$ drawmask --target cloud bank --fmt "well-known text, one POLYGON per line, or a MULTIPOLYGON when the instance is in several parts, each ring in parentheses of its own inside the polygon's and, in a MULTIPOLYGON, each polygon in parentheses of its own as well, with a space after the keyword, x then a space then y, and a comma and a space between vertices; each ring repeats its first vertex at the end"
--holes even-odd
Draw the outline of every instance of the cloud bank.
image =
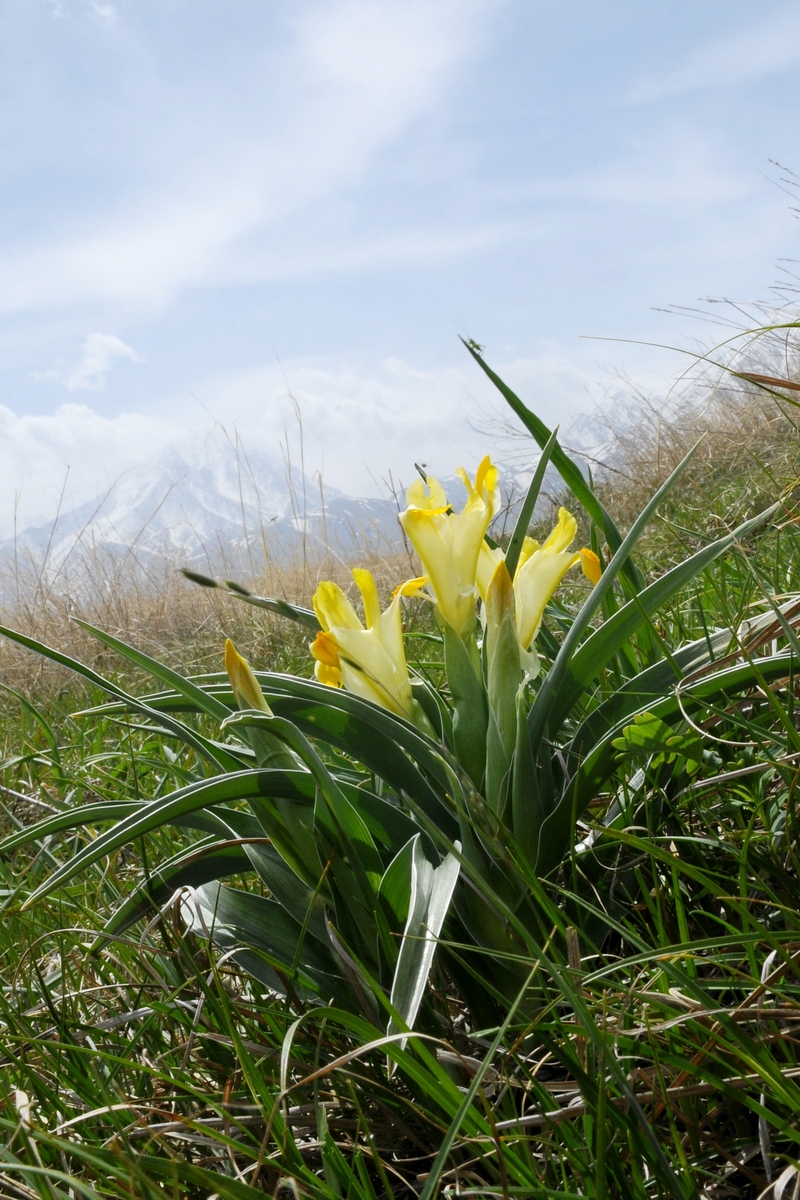
MULTIPOLYGON (((108 417, 86 404, 67 403, 48 415, 22 415, 0 405, 0 538, 53 517, 60 502, 64 511, 104 493, 128 469, 154 461, 166 448, 188 451, 210 435, 240 441, 242 448, 280 453, 348 495, 384 495, 389 487, 412 480, 415 462, 423 462, 433 474, 450 475, 457 464, 473 468, 483 454, 495 448, 498 430, 487 425, 507 417, 492 385, 470 369, 421 370, 394 358, 370 370, 356 364, 319 365, 297 362, 226 373, 198 382, 190 396, 167 396, 153 414, 130 412, 108 417)), ((514 360, 499 365, 500 374, 532 402, 545 420, 554 424, 587 407, 591 395, 598 392, 593 373, 577 369, 552 347, 543 347, 539 358, 514 360)))

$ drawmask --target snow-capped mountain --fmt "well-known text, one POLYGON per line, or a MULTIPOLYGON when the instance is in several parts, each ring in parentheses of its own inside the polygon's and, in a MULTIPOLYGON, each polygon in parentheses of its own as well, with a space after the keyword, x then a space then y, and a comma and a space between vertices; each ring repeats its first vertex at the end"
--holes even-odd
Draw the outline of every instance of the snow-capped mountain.
POLYGON ((280 456, 262 452, 238 455, 231 446, 208 442, 193 451, 169 450, 147 465, 129 470, 100 497, 59 514, 53 521, 23 530, 16 538, 0 543, 0 558, 22 553, 57 571, 67 562, 98 550, 133 556, 143 564, 155 558, 201 570, 242 566, 265 553, 279 559, 303 553, 314 557, 324 550, 345 555, 359 544, 387 548, 400 542, 395 502, 387 499, 353 499, 331 489, 321 493, 319 483, 287 465, 280 456))
MULTIPOLYGON (((318 477, 310 478, 276 454, 262 451, 245 454, 226 441, 210 439, 190 450, 169 449, 148 464, 128 470, 101 496, 62 512, 50 522, 28 528, 0 544, 0 602, 9 599, 17 586, 20 562, 48 581, 78 579, 80 567, 88 566, 90 578, 122 563, 147 572, 184 567, 206 574, 245 579, 261 573, 267 559, 273 563, 310 562, 313 566, 333 557, 351 564, 358 557, 396 552, 404 545, 397 517, 397 501, 394 497, 356 499, 333 489, 320 490, 318 477)), ((510 533, 531 474, 509 464, 502 470, 504 506, 493 529, 497 537, 510 533)), ((466 498, 461 481, 454 478, 441 481, 457 510, 466 498)))

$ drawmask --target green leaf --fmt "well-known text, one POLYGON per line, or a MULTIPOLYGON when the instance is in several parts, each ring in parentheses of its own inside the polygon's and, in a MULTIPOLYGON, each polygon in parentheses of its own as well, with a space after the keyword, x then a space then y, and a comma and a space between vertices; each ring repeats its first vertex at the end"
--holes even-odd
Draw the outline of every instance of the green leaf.
POLYGON ((555 428, 543 448, 523 505, 518 516, 514 531, 505 553, 506 566, 512 581, 515 575, 522 546, 528 531, 547 468, 554 450, 557 448, 558 427, 555 428))
POLYGON ((448 771, 436 744, 401 718, 359 697, 314 682, 256 672, 268 702, 276 714, 284 716, 308 736, 320 738, 361 762, 400 795, 406 793, 450 836, 456 836, 458 827, 439 790, 434 789, 428 781, 427 775, 445 792, 450 786, 448 771))
POLYGON ((211 937, 215 944, 226 951, 243 944, 258 953, 250 956, 235 955, 241 961, 245 961, 250 972, 280 993, 286 993, 285 980, 291 976, 295 961, 299 964, 298 978, 302 990, 310 990, 326 1003, 331 997, 348 1008, 353 1002, 352 995, 343 980, 330 947, 306 935, 301 944, 302 925, 275 901, 217 883, 207 883, 194 890, 192 903, 185 902, 182 910, 189 927, 195 934, 211 937))
POLYGON ((284 907, 289 914, 297 918, 302 914, 310 935, 323 942, 327 941, 324 918, 325 910, 325 898, 318 883, 315 888, 308 887, 288 865, 273 845, 261 843, 245 843, 244 848, 251 867, 255 869, 273 897, 284 907))
POLYGON ((250 725, 264 729, 286 743, 296 753, 309 769, 326 804, 338 836, 342 839, 339 847, 348 853, 352 867, 367 895, 372 897, 376 894, 382 872, 381 860, 374 842, 362 817, 346 796, 311 744, 295 726, 283 718, 250 710, 228 717, 226 725, 250 725))
MULTIPOLYGON (((270 598, 254 595, 241 585, 232 581, 225 581, 224 590, 238 599, 251 605, 303 624, 315 632, 320 629, 319 621, 313 611, 278 598, 270 598)), ((188 580, 206 588, 224 588, 216 580, 184 568, 180 572, 188 580)))
POLYGON ((412 869, 412 856, 420 835, 416 832, 394 857, 384 873, 379 888, 379 898, 383 905, 392 931, 401 934, 408 916, 411 893, 412 869))
POLYGON ((199 711, 204 712, 222 723, 232 710, 212 695, 170 668, 110 634, 81 619, 74 617, 75 623, 118 654, 150 674, 167 686, 172 688, 192 703, 199 711))
POLYGON ((638 762, 656 756, 661 760, 669 762, 679 758, 686 759, 690 769, 696 769, 703 762, 703 739, 697 731, 691 729, 683 733, 678 733, 653 713, 646 711, 635 714, 633 723, 623 728, 621 737, 612 739, 611 745, 618 750, 620 759, 638 762))
POLYGON ((102 934, 91 946, 92 951, 99 949, 108 938, 120 935, 138 920, 159 908, 180 888, 193 887, 249 870, 251 863, 240 841, 222 843, 213 837, 195 844, 189 852, 183 851, 164 862, 144 879, 104 925, 102 934))
POLYGON ((408 916, 398 957, 391 992, 391 1003, 403 1022, 400 1027, 393 1017, 389 1022, 387 1030, 389 1034, 412 1028, 423 998, 437 943, 459 875, 459 863, 456 855, 450 854, 434 869, 428 861, 421 847, 421 839, 417 836, 412 845, 410 898, 408 916))
POLYGON ((697 448, 698 441, 653 496, 638 517, 574 620, 562 643, 560 650, 537 694, 528 716, 528 730, 536 754, 545 731, 549 729, 552 710, 569 675, 570 662, 575 654, 579 641, 630 552, 661 502, 686 468, 697 448))
POLYGON ((649 614, 653 613, 703 570, 754 529, 774 515, 779 506, 773 506, 745 522, 731 533, 710 544, 670 570, 642 591, 634 601, 630 601, 587 638, 564 665, 562 680, 553 698, 547 726, 551 736, 555 734, 578 698, 618 651, 630 640, 649 614))
POLYGON ((171 734, 191 747, 220 771, 239 769, 240 763, 234 756, 219 746, 215 746, 206 738, 167 715, 149 707, 147 703, 130 695, 121 688, 70 656, 60 653, 43 643, 0 624, 0 634, 77 673, 102 690, 121 699, 127 708, 142 713, 165 727, 171 734))
POLYGON ((526 725, 527 708, 524 684, 518 692, 517 735, 513 766, 511 827, 516 840, 525 859, 534 865, 538 860, 540 832, 545 818, 553 806, 552 776, 538 770, 526 725), (542 790, 549 782, 550 786, 543 797, 542 790))
POLYGON ((520 650, 510 578, 506 575, 505 579, 509 601, 497 624, 491 594, 488 603, 488 616, 485 637, 487 669, 488 723, 486 746, 486 775, 485 796, 492 810, 502 817, 509 790, 511 769, 517 738, 517 700, 523 677, 520 659, 520 650))
POLYGON ((448 624, 444 627, 445 668, 453 702, 453 739, 455 755, 464 771, 469 775, 478 790, 482 789, 486 766, 486 752, 488 717, 487 699, 483 683, 464 641, 448 624))
POLYGON ((247 799, 269 793, 276 775, 280 786, 288 773, 256 770, 246 770, 192 784, 165 797, 152 801, 119 822, 110 830, 100 835, 65 863, 31 894, 23 907, 28 907, 43 896, 52 892, 107 854, 161 827, 172 824, 201 809, 207 809, 221 802, 247 799))
MULTIPOLYGON (((399 795, 407 794, 450 837, 456 836, 459 827, 442 795, 450 788, 450 778, 439 745, 403 719, 357 696, 307 680, 285 675, 255 672, 269 705, 276 714, 287 718, 309 737, 318 738, 360 762, 399 795)), ((155 713, 191 710, 186 701, 175 692, 160 692, 143 698, 155 713)), ((223 672, 199 677, 202 684, 225 702, 235 703, 229 681, 223 672)), ((107 704, 90 711, 98 715, 108 715, 124 711, 125 705, 107 704)), ((233 769, 240 770, 247 764, 237 758, 233 769)), ((237 755, 251 752, 237 749, 237 755)))
MULTIPOLYGON (((614 553, 622 545, 622 537, 613 520, 585 479, 578 464, 566 455, 556 441, 552 450, 552 461, 562 478, 589 515, 603 531, 605 538, 614 553)), ((553 435, 552 431, 534 414, 488 366, 480 355, 465 341, 467 349, 481 368, 496 386, 512 409, 535 440, 543 451, 553 435)), ((622 571, 634 592, 640 590, 645 581, 626 551, 622 571)))

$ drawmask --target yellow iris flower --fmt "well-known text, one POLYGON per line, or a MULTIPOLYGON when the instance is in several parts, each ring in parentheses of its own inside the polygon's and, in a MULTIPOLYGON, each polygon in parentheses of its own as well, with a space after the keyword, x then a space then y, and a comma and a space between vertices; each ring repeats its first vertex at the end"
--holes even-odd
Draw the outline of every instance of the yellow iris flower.
MULTIPOLYGON (((580 561, 587 577, 594 583, 598 582, 601 573, 599 560, 592 550, 585 549, 573 553, 568 548, 577 535, 577 522, 574 516, 562 507, 555 527, 543 545, 528 537, 524 538, 513 582, 518 636, 523 650, 528 650, 539 631, 545 607, 568 570, 580 561)), ((493 575, 500 561, 504 559, 504 552, 500 549, 493 550, 484 542, 480 550, 477 577, 478 586, 485 603, 493 575)))
POLYGON ((323 628, 310 647, 315 660, 315 675, 319 681, 331 686, 339 686, 410 720, 416 716, 403 644, 400 596, 417 594, 425 579, 411 580, 397 589, 389 606, 382 613, 374 579, 367 569, 354 569, 352 574, 363 600, 366 628, 362 623, 350 601, 339 586, 329 581, 320 583, 313 598, 314 609, 323 628))
POLYGON ((415 481, 406 493, 408 507, 400 516, 401 525, 418 553, 428 578, 429 586, 441 615, 461 637, 466 636, 474 628, 477 596, 476 579, 479 557, 485 534, 499 504, 498 471, 487 455, 480 464, 473 485, 463 468, 457 471, 467 491, 467 499, 461 513, 452 512, 442 486, 432 477, 415 481))

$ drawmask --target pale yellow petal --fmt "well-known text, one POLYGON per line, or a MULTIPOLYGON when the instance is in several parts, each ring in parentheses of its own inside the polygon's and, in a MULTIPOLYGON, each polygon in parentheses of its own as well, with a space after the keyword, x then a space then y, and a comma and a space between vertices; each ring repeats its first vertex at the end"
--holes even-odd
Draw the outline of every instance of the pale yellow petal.
POLYGON ((499 548, 492 549, 484 539, 481 544, 479 551, 476 573, 476 583, 482 599, 485 604, 492 577, 500 561, 504 559, 503 551, 499 548))
POLYGON ((547 552, 546 546, 535 552, 517 572, 514 580, 518 631, 520 643, 527 650, 538 633, 546 605, 567 571, 580 560, 580 554, 547 552))
POLYGON ((333 634, 321 630, 316 636, 314 641, 310 646, 311 652, 316 661, 332 668, 339 669, 339 656, 338 645, 333 634))
POLYGON ((430 599, 430 596, 423 589, 429 583, 429 579, 427 575, 423 575, 406 581, 395 588, 392 594, 392 600, 397 596, 420 597, 430 599))
POLYGON ((341 688, 343 685, 341 673, 338 669, 320 661, 315 661, 315 676, 319 682, 327 686, 341 688))
POLYGON ((540 545, 538 541, 526 535, 523 540, 517 564, 517 570, 529 559, 536 550, 540 549, 540 545))
POLYGON ((428 511, 441 512, 446 512, 449 507, 445 491, 440 483, 433 476, 428 476, 424 481, 420 478, 415 479, 406 491, 406 501, 408 506, 428 511))
POLYGON ((493 573, 487 593, 486 604, 486 611, 487 623, 490 629, 499 627, 505 613, 509 610, 513 612, 515 601, 514 591, 511 579, 503 557, 501 556, 493 573))
POLYGON ((331 581, 324 581, 319 584, 313 598, 313 606, 317 617, 324 629, 350 628, 359 630, 362 626, 353 606, 340 587, 331 581))
POLYGON ((558 522, 541 548, 545 552, 559 553, 567 549, 574 540, 577 534, 577 519, 562 506, 559 510, 558 522))
POLYGON ((368 629, 373 627, 379 621, 381 613, 379 599, 376 586, 372 575, 368 570, 361 568, 354 568, 352 572, 353 578, 361 594, 365 615, 365 624, 368 629))

